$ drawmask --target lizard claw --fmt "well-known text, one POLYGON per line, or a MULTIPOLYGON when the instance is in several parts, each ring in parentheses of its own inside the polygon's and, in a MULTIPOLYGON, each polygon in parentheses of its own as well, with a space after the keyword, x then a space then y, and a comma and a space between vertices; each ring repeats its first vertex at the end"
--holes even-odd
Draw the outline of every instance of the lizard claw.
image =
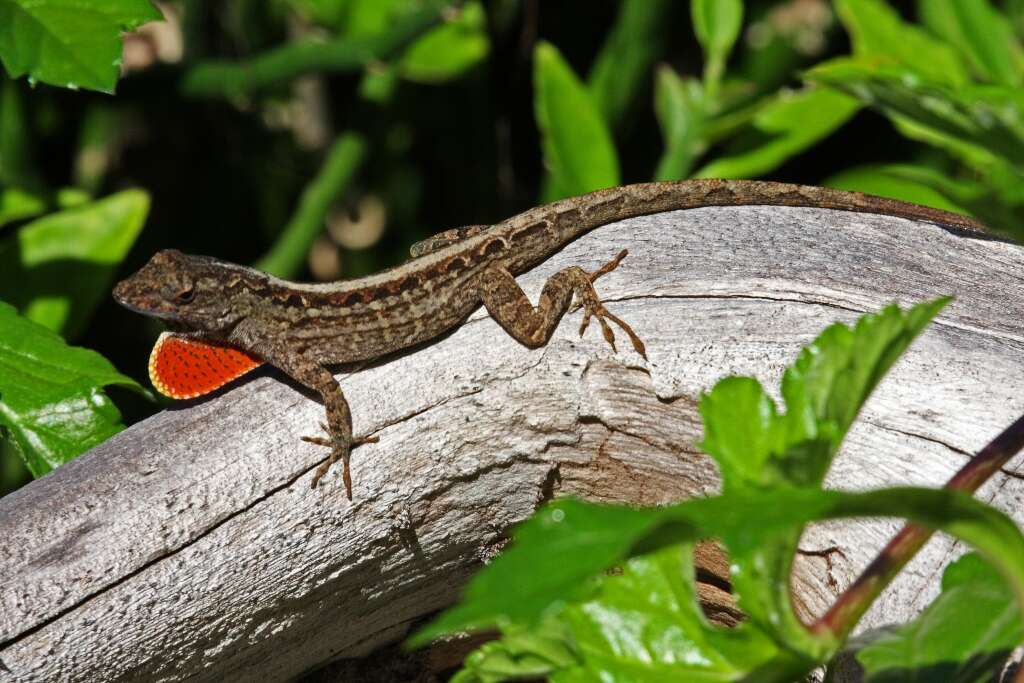
MULTIPOLYGON (((574 304, 574 308, 584 308, 584 314, 579 333, 581 338, 589 325, 592 316, 596 318, 601 326, 603 337, 616 353, 615 334, 607 321, 613 322, 627 334, 635 351, 646 360, 647 358, 645 346, 643 342, 627 323, 608 311, 599 300, 595 291, 591 286, 590 291, 578 297, 574 304)), ((623 249, 616 257, 597 270, 587 275, 591 283, 616 268, 629 252, 623 249)))
MULTIPOLYGON (((311 488, 315 489, 322 477, 326 475, 332 465, 340 459, 343 464, 343 481, 348 499, 352 501, 352 487, 350 467, 350 455, 353 447, 367 443, 379 443, 379 436, 370 436, 346 439, 328 438, 317 436, 302 436, 302 440, 311 443, 331 448, 331 453, 327 460, 318 467, 311 481, 311 488)), ((321 422, 321 428, 330 433, 329 427, 321 422)))

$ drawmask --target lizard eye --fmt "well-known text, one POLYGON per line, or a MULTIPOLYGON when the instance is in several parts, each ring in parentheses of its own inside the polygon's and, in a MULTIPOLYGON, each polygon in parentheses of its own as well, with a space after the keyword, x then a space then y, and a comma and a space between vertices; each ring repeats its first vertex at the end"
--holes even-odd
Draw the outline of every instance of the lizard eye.
POLYGON ((192 302, 195 296, 195 292, 193 287, 189 287, 180 291, 176 294, 175 298, 177 302, 183 304, 187 304, 192 302))

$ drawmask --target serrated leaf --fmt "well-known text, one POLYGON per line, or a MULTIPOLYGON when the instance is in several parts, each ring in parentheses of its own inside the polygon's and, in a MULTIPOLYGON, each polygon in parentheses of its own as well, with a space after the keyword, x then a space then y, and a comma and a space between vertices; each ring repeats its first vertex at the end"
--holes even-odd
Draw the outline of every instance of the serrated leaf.
POLYGON ((864 683, 982 683, 990 680, 1012 650, 1024 640, 1024 632, 1019 605, 1000 574, 976 554, 968 554, 947 568, 943 577, 941 595, 913 621, 874 640, 855 655, 865 670, 864 683))
POLYGON ((766 484, 765 465, 771 456, 780 453, 789 445, 784 421, 780 419, 774 402, 755 378, 732 376, 719 381, 711 391, 703 394, 700 400, 700 410, 704 423, 704 437, 700 447, 714 458, 720 469, 724 491, 740 490, 766 484))
POLYGON ((439 83, 455 78, 473 67, 486 57, 489 51, 489 40, 486 33, 486 17, 480 2, 468 2, 461 10, 457 18, 431 30, 410 45, 398 62, 398 70, 405 79, 425 83, 439 83))
POLYGON ((161 13, 147 0, 0 0, 0 59, 12 79, 27 75, 32 80, 72 89, 85 88, 109 93, 114 91, 121 61, 121 32, 133 30, 144 23, 163 19, 161 13))
POLYGON ((704 424, 703 449, 716 460, 722 475, 724 491, 782 483, 803 486, 819 484, 850 425, 882 377, 928 323, 950 300, 945 297, 904 311, 892 304, 876 314, 863 315, 852 329, 841 322, 830 326, 805 348, 783 375, 781 392, 785 402, 785 414, 781 414, 756 379, 745 377, 726 377, 701 398, 700 409, 704 424))
POLYGON ((106 439, 123 428, 118 410, 102 390, 105 386, 116 385, 131 388, 145 394, 145 390, 127 376, 121 374, 103 357, 91 350, 69 346, 56 333, 19 315, 11 305, 0 302, 0 403, 0 426, 6 429, 31 472, 38 477, 106 439))
POLYGON ((594 61, 588 80, 588 86, 592 98, 608 125, 614 127, 620 120, 637 92, 646 80, 650 67, 662 52, 666 36, 664 23, 672 5, 671 0, 625 0, 621 4, 617 19, 594 61))
POLYGON ((567 196, 577 195, 619 184, 619 164, 609 130, 587 90, 553 45, 542 41, 536 47, 534 57, 535 114, 542 138, 543 155, 553 189, 547 199, 551 200, 567 196))
POLYGON ((138 190, 127 190, 98 201, 45 216, 19 229, 15 235, 0 244, 0 297, 18 307, 28 318, 70 337, 78 335, 100 300, 108 296, 115 270, 134 242, 145 220, 149 205, 148 194, 138 190))
POLYGON ((655 84, 655 112, 661 129, 665 147, 655 173, 655 180, 676 180, 688 177, 693 164, 707 149, 709 142, 707 138, 705 127, 710 111, 703 87, 696 79, 680 78, 669 66, 662 66, 657 70, 655 84))
POLYGON ((1009 21, 994 8, 988 0, 918 0, 918 14, 925 25, 934 33, 956 47, 969 63, 973 72, 983 80, 1010 86, 1019 86, 1022 80, 1021 65, 1021 47, 1014 35, 1009 21))
POLYGON ((915 25, 903 22, 895 10, 883 0, 837 0, 834 4, 839 17, 850 35, 854 55, 871 59, 881 58, 930 81, 955 86, 966 84, 969 80, 965 66, 956 51, 915 25))
POLYGON ((861 105, 856 99, 831 89, 817 88, 792 93, 783 92, 761 108, 754 117, 748 130, 737 137, 727 149, 726 154, 715 159, 698 170, 693 176, 704 178, 748 178, 765 174, 795 155, 810 147, 839 128, 857 112, 861 105))

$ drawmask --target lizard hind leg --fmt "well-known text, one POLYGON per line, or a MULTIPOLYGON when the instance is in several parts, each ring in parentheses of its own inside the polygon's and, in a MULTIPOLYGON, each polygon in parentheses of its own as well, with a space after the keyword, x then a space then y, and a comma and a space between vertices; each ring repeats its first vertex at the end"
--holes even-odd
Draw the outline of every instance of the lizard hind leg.
POLYGON ((490 267, 482 273, 479 288, 479 295, 490 315, 516 340, 529 347, 537 347, 546 343, 574 299, 584 310, 584 319, 580 329, 580 336, 584 333, 592 317, 596 318, 601 325, 604 338, 615 351, 615 335, 607 321, 614 323, 626 333, 637 353, 646 358, 646 351, 643 342, 627 323, 608 311, 601 302, 593 283, 601 276, 615 269, 627 253, 625 249, 613 259, 597 270, 589 273, 576 266, 565 268, 549 278, 544 286, 537 307, 532 305, 509 271, 502 267, 490 267))

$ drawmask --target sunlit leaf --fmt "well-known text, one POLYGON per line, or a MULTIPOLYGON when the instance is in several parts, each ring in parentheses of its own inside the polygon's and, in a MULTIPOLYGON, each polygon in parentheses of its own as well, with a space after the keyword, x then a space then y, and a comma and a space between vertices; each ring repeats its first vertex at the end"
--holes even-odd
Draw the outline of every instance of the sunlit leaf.
POLYGON ((44 200, 34 195, 15 188, 0 189, 0 227, 8 223, 32 217, 42 213, 47 208, 44 200))
POLYGON ((992 7, 989 0, 918 0, 918 14, 925 25, 934 33, 958 48, 976 74, 983 80, 1010 86, 1020 86, 1022 78, 1021 47, 1015 36, 1008 20, 992 7))
POLYGON ((748 130, 738 136, 726 149, 726 153, 713 160, 694 173, 695 177, 712 178, 748 178, 765 174, 795 155, 807 149, 839 128, 857 112, 861 105, 852 97, 830 89, 817 88, 791 93, 783 92, 757 112, 748 130))
POLYGON ((13 304, 30 319, 71 338, 79 333, 100 300, 106 298, 116 269, 134 242, 145 220, 149 206, 148 194, 137 190, 128 190, 92 203, 85 204, 40 218, 23 227, 0 244, 0 298, 13 304))
POLYGON ((852 41, 854 55, 865 58, 881 58, 931 81, 955 86, 967 83, 968 77, 966 68, 956 51, 917 26, 904 22, 893 8, 883 0, 836 0, 834 6, 852 41))
POLYGON ((470 2, 463 6, 457 18, 433 29, 417 40, 407 49, 398 62, 398 69, 404 78, 415 81, 429 83, 443 82, 457 77, 483 60, 489 52, 489 40, 486 33, 486 18, 480 2, 470 2))
POLYGON ((739 34, 743 17, 743 0, 691 0, 691 15, 695 33, 705 53, 705 80, 715 84, 719 81, 724 70, 724 64, 739 34))
POLYGON ((909 202, 962 214, 971 215, 967 205, 982 194, 983 188, 973 181, 949 178, 931 168, 906 164, 874 164, 850 168, 830 176, 822 182, 823 186, 875 195, 909 202))
POLYGON ((961 146, 970 145, 1024 168, 1024 93, 1020 89, 997 86, 968 86, 952 87, 922 81, 900 67, 885 62, 839 58, 817 66, 804 74, 808 79, 842 90, 895 119, 902 118, 936 135, 957 140, 961 146))
POLYGON ((12 78, 28 75, 31 80, 72 89, 89 89, 112 93, 118 77, 122 49, 120 35, 124 31, 130 31, 147 22, 161 20, 163 15, 147 0, 0 0, 0 60, 12 78))
POLYGON ((577 195, 619 184, 619 169, 617 157, 609 130, 587 90, 553 45, 541 41, 534 52, 535 114, 542 137, 542 145, 545 163, 555 189, 547 199, 551 200, 566 196, 577 195))
POLYGON ((137 383, 120 373, 102 356, 87 349, 69 346, 54 332, 19 315, 11 305, 0 302, 0 403, 0 424, 14 443, 29 469, 36 478, 104 440, 123 428, 118 410, 102 390, 105 386, 118 385, 146 393, 137 383))
POLYGON ((680 78, 670 67, 662 66, 657 71, 655 85, 655 111, 664 139, 664 149, 655 174, 655 180, 679 180, 687 177, 695 161, 706 151, 708 144, 705 127, 708 110, 708 105, 702 85, 694 79, 680 78))

